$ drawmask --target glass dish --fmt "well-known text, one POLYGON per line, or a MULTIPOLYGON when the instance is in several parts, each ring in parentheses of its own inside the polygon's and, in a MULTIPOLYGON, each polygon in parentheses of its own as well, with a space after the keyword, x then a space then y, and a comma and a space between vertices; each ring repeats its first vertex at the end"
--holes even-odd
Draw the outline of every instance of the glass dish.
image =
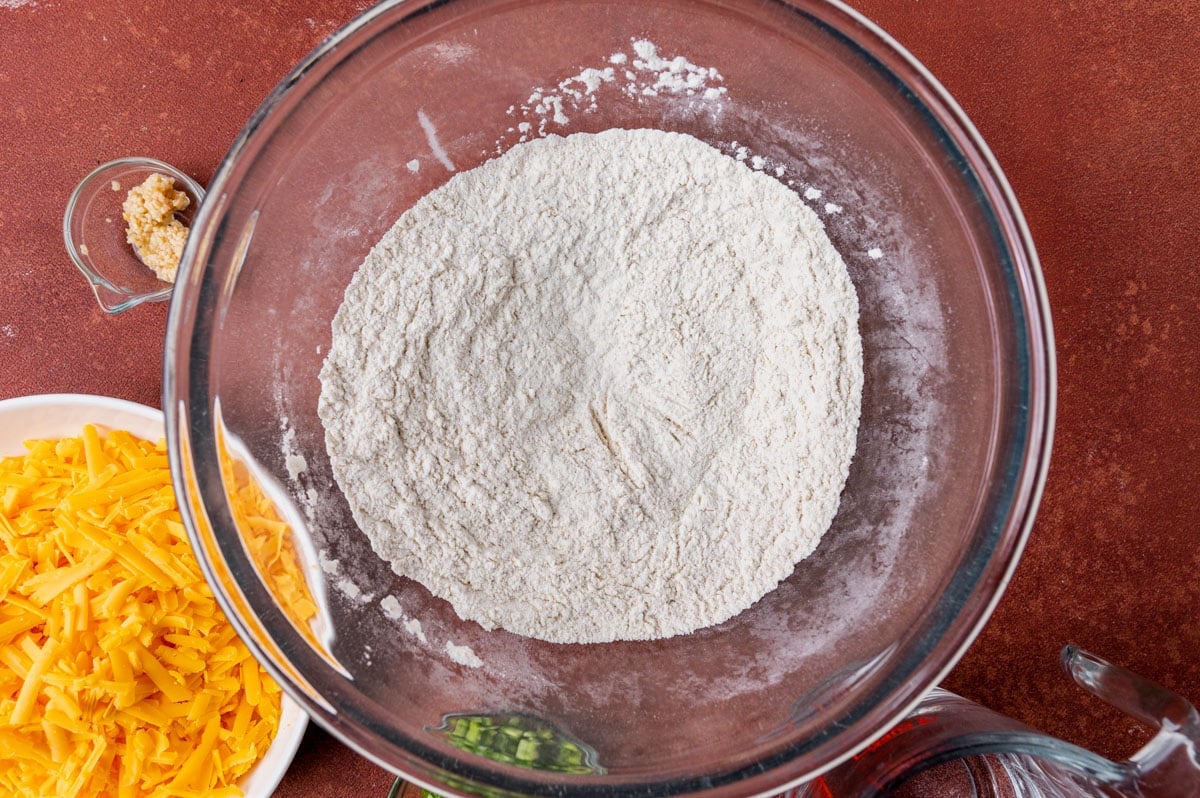
POLYGON ((811 778, 860 751, 906 713, 948 671, 985 622, 1013 570, 1030 528, 1049 457, 1053 410, 1053 355, 1048 308, 1032 243, 1010 190, 983 142, 945 91, 887 35, 840 3, 743 0, 456 0, 380 4, 306 57, 267 99, 226 155, 198 216, 169 315, 163 393, 176 484, 185 486, 189 528, 211 581, 248 644, 315 719, 347 744, 413 782, 447 794, 766 795, 811 778), (771 171, 812 202, 849 266, 860 299, 866 378, 858 447, 838 516, 818 550, 772 593, 738 616, 713 628, 668 640, 584 646, 552 645, 465 623, 421 586, 399 578, 371 551, 333 480, 317 413, 318 375, 342 292, 371 246, 423 194, 529 136, 521 122, 550 134, 648 126, 686 132, 771 171), (276 481, 283 512, 319 558, 322 636, 293 625, 254 568, 232 515, 218 463, 230 441, 276 481), (633 68, 633 39, 651 40, 662 56, 717 68, 724 93, 710 99, 623 92, 619 78, 569 110, 567 125, 540 114, 530 96, 591 68, 633 68), (588 772, 540 769, 461 745, 447 730, 465 717, 518 717, 583 752, 588 772), (449 645, 469 646, 484 664, 468 667, 448 656, 449 645))
POLYGON ((186 209, 175 215, 189 227, 204 196, 204 189, 187 175, 169 164, 151 158, 131 157, 114 160, 101 165, 84 177, 71 194, 64 213, 63 226, 64 243, 71 260, 88 282, 101 308, 107 313, 117 314, 143 303, 169 300, 174 286, 161 280, 142 263, 126 240, 122 206, 128 191, 154 172, 175 178, 175 187, 187 194, 191 202, 186 209))

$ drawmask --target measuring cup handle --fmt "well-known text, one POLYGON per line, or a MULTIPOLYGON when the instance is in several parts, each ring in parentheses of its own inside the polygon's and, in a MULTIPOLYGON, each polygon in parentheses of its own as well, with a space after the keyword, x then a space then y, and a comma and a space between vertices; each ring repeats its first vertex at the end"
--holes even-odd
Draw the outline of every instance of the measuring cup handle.
POLYGON ((951 760, 967 758, 987 772, 976 784, 988 795, 1036 795, 1058 798, 1081 796, 1129 796, 1139 798, 1193 798, 1200 794, 1200 717, 1186 700, 1125 670, 1070 645, 1062 653, 1062 665, 1079 685, 1117 708, 1159 729, 1155 737, 1127 762, 1114 763, 1087 750, 1036 731, 1027 726, 939 688, 932 690, 905 719, 847 762, 795 791, 796 798, 868 798, 889 795, 920 772, 951 760), (998 783, 1007 784, 1004 793, 996 792, 998 783))
POLYGON ((1151 798, 1192 798, 1200 794, 1200 715, 1186 699, 1129 671, 1073 646, 1067 646, 1062 651, 1061 662, 1064 669, 1081 687, 1117 709, 1158 730, 1154 738, 1129 759, 1127 765, 1138 788, 1138 795, 1151 798))

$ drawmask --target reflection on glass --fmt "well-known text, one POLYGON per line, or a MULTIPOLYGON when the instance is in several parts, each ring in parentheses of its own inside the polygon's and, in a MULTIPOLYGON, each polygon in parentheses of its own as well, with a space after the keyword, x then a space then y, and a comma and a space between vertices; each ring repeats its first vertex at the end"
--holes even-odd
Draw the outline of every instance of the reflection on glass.
POLYGON ((534 770, 574 774, 587 774, 604 772, 596 761, 595 752, 583 743, 573 740, 544 721, 514 713, 484 715, 448 715, 434 732, 441 732, 449 743, 460 749, 494 761, 534 770))
MULTIPOLYGON (((446 715, 440 725, 429 730, 442 736, 455 747, 490 760, 532 770, 582 775, 605 773, 604 768, 598 763, 595 751, 589 746, 564 734, 545 721, 516 713, 446 715)), ((438 794, 397 779, 390 790, 388 798, 442 798, 438 794)), ((476 785, 447 776, 444 783, 483 798, 498 798, 509 794, 476 785)))

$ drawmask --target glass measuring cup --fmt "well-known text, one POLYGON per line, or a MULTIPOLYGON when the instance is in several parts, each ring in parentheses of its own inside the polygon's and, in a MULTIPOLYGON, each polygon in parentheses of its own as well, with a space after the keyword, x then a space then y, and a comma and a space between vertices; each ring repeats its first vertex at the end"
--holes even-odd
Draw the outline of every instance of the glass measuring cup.
MULTIPOLYGON (((1185 699, 1126 670, 1070 645, 1062 650, 1062 667, 1081 687, 1134 718, 1159 730, 1152 740, 1129 759, 1118 763, 1047 735, 940 688, 934 688, 907 717, 876 742, 834 770, 776 798, 1072 798, 1192 798, 1200 793, 1200 715, 1185 699)), ((433 794, 398 779, 388 798, 426 798, 433 794)))
MULTIPOLYGON (((1159 730, 1151 741, 1129 759, 1118 763, 1037 731, 939 688, 932 690, 910 715, 874 744, 831 772, 786 794, 788 798, 873 798, 877 796, 948 796, 971 795, 986 798, 1074 798, 1084 796, 1155 798, 1185 798, 1200 795, 1200 715, 1185 699, 1130 672, 1070 645, 1062 650, 1062 666, 1079 686, 1130 716, 1159 730), (921 784, 940 764, 959 762, 953 787, 921 784)), ((936 781, 946 782, 944 771, 936 781)))

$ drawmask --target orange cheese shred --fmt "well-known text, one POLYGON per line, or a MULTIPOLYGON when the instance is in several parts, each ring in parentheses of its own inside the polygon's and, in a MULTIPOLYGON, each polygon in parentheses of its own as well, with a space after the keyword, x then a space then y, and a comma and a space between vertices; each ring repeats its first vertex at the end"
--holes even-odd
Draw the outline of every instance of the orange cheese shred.
MULTIPOLYGON (((238 781, 253 768, 272 741, 280 723, 281 691, 248 652, 222 614, 192 552, 175 503, 164 444, 148 442, 120 430, 103 434, 87 425, 78 438, 27 441, 25 456, 0 458, 0 795, 27 798, 38 796, 238 796, 238 781)), ((270 562, 258 560, 269 576, 278 573, 300 582, 289 615, 302 623, 315 615, 288 531, 255 485, 243 484, 232 498, 240 518, 255 518, 253 549, 278 552, 270 562)))
POLYGON ((305 577, 290 527, 281 520, 273 502, 268 498, 245 464, 235 458, 222 446, 221 469, 233 516, 240 534, 261 576, 281 608, 297 630, 317 649, 323 648, 312 628, 318 613, 318 609, 305 577))

